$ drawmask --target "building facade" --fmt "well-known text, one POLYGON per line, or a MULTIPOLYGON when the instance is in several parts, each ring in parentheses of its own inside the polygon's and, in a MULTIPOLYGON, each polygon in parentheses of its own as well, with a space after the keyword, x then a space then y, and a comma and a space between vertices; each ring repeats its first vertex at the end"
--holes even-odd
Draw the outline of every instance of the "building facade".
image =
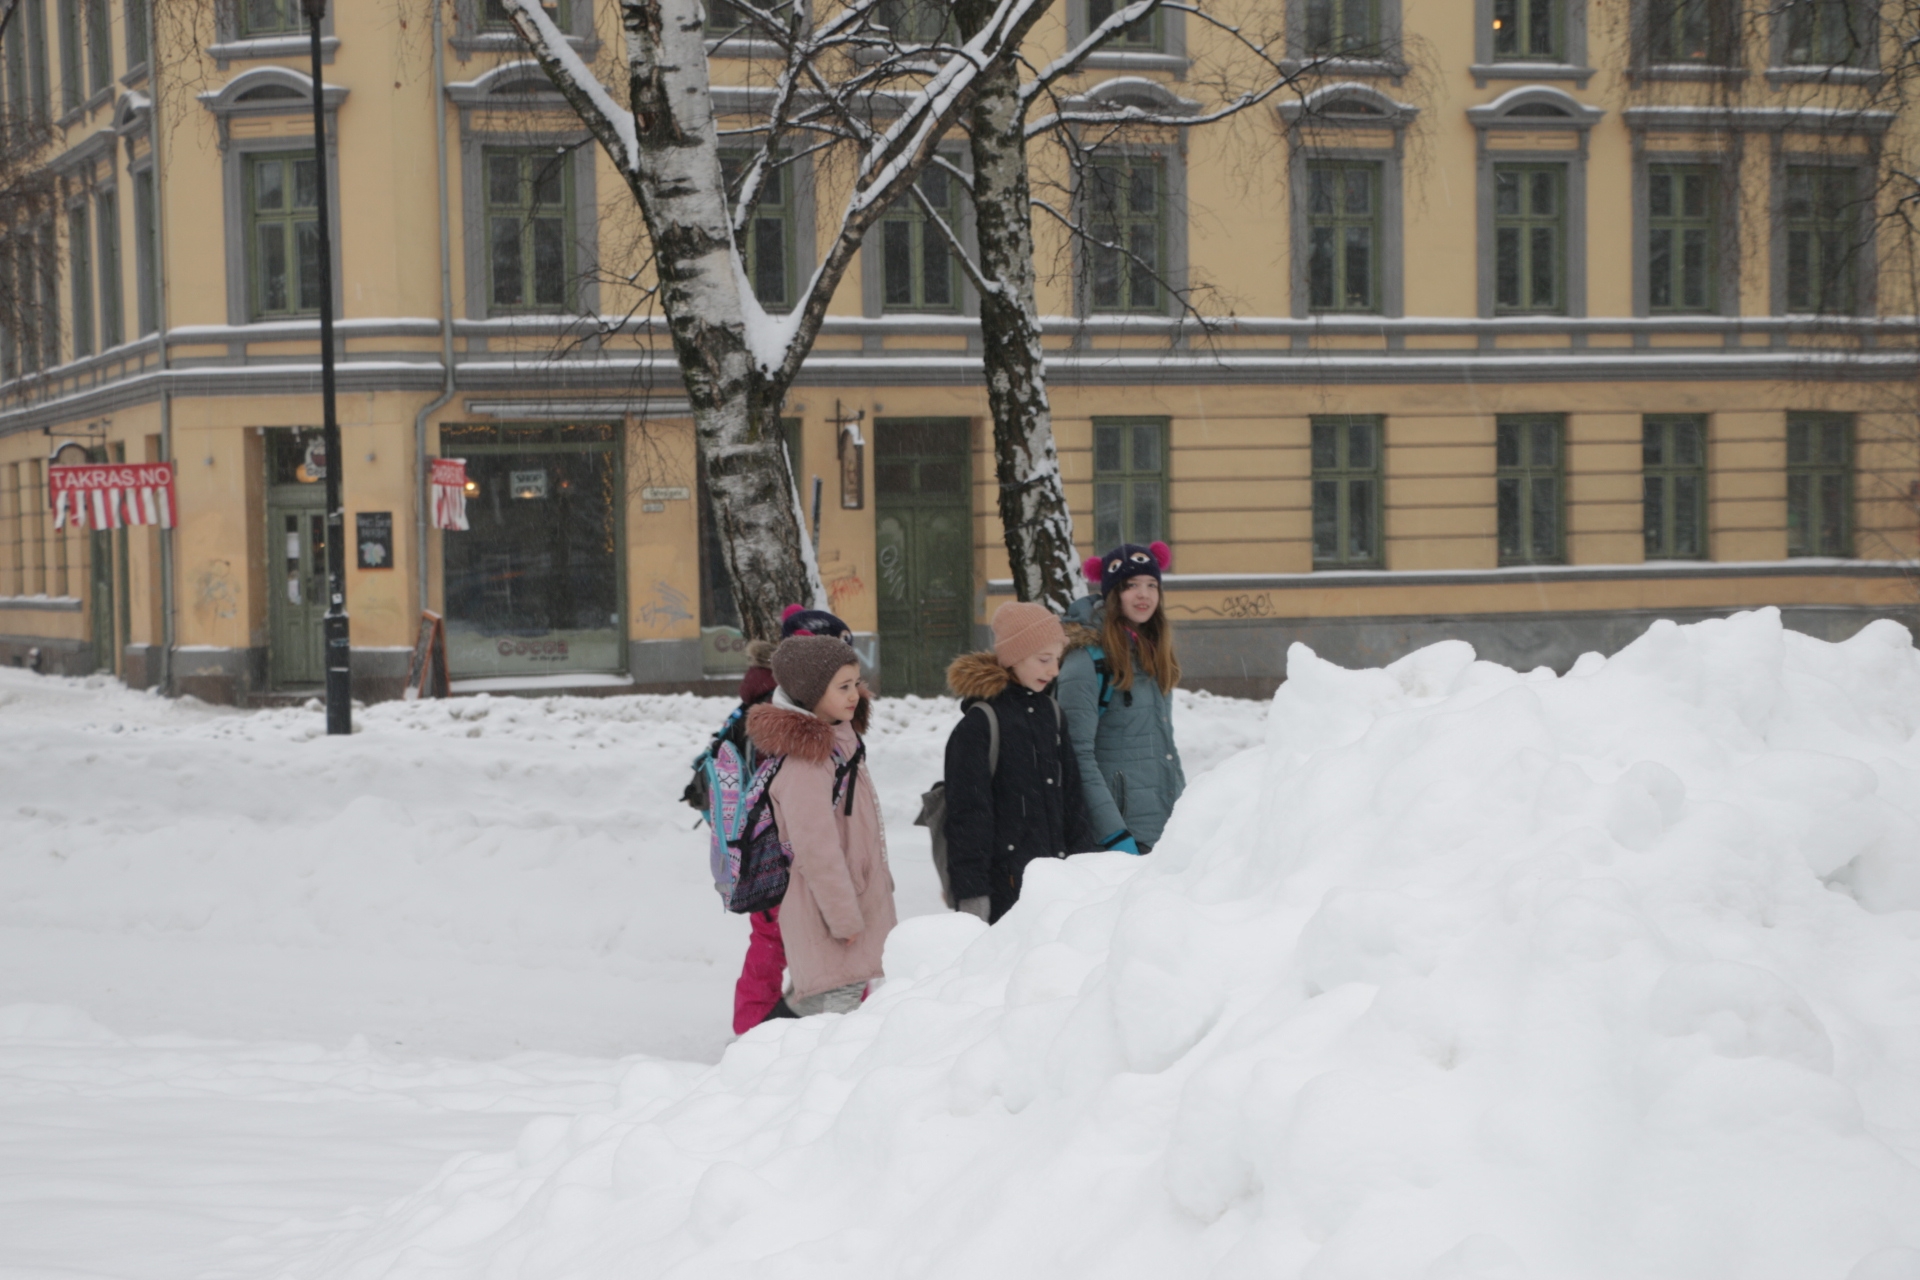
MULTIPOLYGON (((1912 273, 1881 179, 1909 128, 1887 95, 1886 41, 1867 0, 1796 0, 1757 17, 1719 0, 1288 1, 1247 6, 1284 32, 1296 85, 1225 123, 1116 132, 1083 167, 1036 175, 1084 212, 1094 248, 1040 227, 1050 384, 1066 486, 1082 550, 1163 537, 1175 548, 1167 595, 1191 683, 1244 694, 1271 690, 1294 640, 1353 665, 1458 635, 1501 662, 1564 667, 1585 649, 1615 650, 1651 622, 1777 604, 1797 629, 1839 639, 1879 616, 1920 624, 1915 505, 1920 466, 1912 273)), ((0 99, 10 129, 39 125, 55 194, 43 216, 7 230, 0 265, 17 299, 0 356, 0 660, 234 702, 316 688, 324 575, 323 468, 343 469, 356 693, 398 694, 424 609, 444 616, 454 688, 720 688, 745 660, 695 462, 691 419, 657 324, 627 292, 642 237, 626 190, 488 0, 453 0, 439 13, 398 0, 335 0, 324 41, 343 458, 321 452, 311 82, 296 0, 211 0, 200 18, 154 21, 143 0, 23 0, 0 54, 0 99), (177 527, 54 528, 45 472, 54 457, 175 463, 177 527), (428 461, 466 459, 467 531, 429 524, 428 461)), ((788 443, 832 605, 862 634, 888 691, 934 692, 946 663, 1008 594, 971 290, 914 209, 904 209, 870 236, 788 405, 788 443)), ((1198 113, 1222 56, 1212 27, 1169 11, 1087 61, 1078 100, 1198 113)), ((791 303, 829 232, 833 193, 796 168, 762 199, 745 251, 755 288, 769 308, 791 303)), ((564 0, 553 11, 588 58, 612 59, 620 38, 611 8, 564 0)), ((715 83, 749 79, 753 52, 713 7, 715 83)), ((1056 51, 1112 6, 1061 0, 1037 39, 1056 51)), ((958 184, 934 173, 922 189, 966 225, 958 184)))

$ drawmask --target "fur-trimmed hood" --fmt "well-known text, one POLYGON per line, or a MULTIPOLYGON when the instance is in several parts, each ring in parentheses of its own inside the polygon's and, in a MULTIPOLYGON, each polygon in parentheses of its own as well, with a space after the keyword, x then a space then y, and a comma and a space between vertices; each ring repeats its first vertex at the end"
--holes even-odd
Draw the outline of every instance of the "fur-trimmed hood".
MULTIPOLYGON (((770 702, 754 706, 748 712, 746 723, 747 733, 756 749, 763 754, 786 756, 822 763, 831 760, 836 727, 811 714, 770 702)), ((870 719, 872 694, 863 685, 861 698, 851 724, 854 733, 864 736, 870 719)))
POLYGON ((961 655, 950 664, 947 674, 947 682, 951 691, 962 700, 990 700, 1006 690, 1011 681, 1011 671, 999 663, 992 651, 981 651, 961 655))
POLYGON ((776 644, 766 640, 752 640, 747 643, 745 651, 750 668, 771 669, 772 659, 776 644))

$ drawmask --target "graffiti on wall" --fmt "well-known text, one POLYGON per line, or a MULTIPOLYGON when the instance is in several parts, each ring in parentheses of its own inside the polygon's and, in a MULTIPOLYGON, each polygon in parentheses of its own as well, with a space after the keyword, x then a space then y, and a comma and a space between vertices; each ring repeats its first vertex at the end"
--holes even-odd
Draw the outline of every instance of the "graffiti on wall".
POLYGON ((864 594, 867 587, 857 572, 857 566, 851 563, 830 566, 823 573, 824 584, 827 590, 831 609, 838 613, 847 601, 864 594))
POLYGON ((641 623, 649 629, 659 629, 692 619, 688 598, 685 593, 664 580, 655 580, 652 596, 639 605, 637 612, 641 623))
POLYGON ((239 612, 239 593, 232 580, 231 562, 222 558, 208 562, 194 578, 195 608, 209 613, 216 619, 225 620, 234 618, 239 612))
POLYGON ((1168 603, 1167 608, 1168 613, 1179 613, 1197 617, 1206 616, 1235 620, 1262 619, 1277 616, 1271 593, 1261 592, 1230 595, 1225 597, 1217 608, 1213 606, 1195 606, 1182 603, 1168 603))

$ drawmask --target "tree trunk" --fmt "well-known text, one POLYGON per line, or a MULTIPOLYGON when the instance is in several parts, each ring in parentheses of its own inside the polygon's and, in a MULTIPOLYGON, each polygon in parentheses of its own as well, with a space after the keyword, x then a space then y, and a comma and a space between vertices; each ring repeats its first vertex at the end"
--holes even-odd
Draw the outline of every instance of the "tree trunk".
MULTIPOLYGON (((1034 291, 1034 251, 1023 109, 1017 63, 1005 62, 982 74, 969 114, 976 233, 982 274, 995 285, 980 298, 983 362, 994 428, 994 447, 1000 514, 1017 598, 1063 611, 1082 591, 1052 428, 1040 326, 1034 291)), ((979 12, 992 6, 975 2, 957 7, 963 33, 979 12)))

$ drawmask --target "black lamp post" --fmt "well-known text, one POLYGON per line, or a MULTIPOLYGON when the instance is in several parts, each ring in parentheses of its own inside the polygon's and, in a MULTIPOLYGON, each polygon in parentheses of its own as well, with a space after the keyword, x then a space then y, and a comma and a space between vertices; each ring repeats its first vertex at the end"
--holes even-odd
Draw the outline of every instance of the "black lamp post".
POLYGON ((320 330, 323 406, 323 441, 327 460, 325 472, 327 607, 323 622, 327 726, 328 735, 351 733, 351 685, 349 626, 345 597, 346 569, 343 500, 340 492, 344 457, 336 410, 332 256, 321 33, 327 0, 300 0, 310 32, 318 234, 317 256, 320 280, 320 330))

